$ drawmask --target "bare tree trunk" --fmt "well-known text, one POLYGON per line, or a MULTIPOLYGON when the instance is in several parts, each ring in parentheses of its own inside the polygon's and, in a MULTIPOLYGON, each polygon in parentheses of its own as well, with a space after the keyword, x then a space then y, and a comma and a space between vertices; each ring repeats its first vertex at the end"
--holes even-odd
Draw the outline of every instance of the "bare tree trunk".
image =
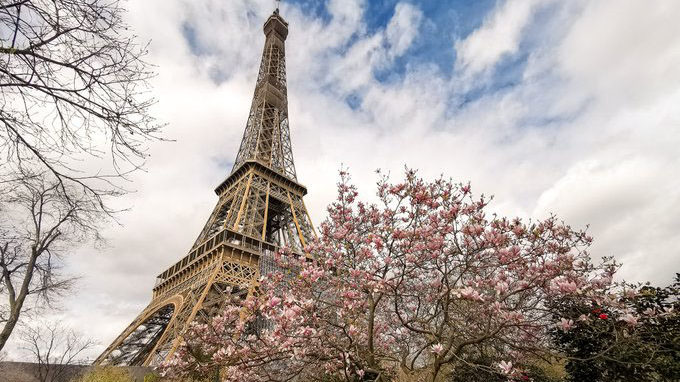
POLYGON ((97 215, 92 213, 92 207, 96 202, 88 198, 76 199, 67 194, 56 180, 46 185, 43 178, 27 176, 13 188, 0 193, 0 208, 4 205, 11 209, 14 220, 12 225, 0 227, 0 295, 6 295, 7 317, 0 316, 0 350, 2 350, 19 322, 27 300, 31 296, 40 299, 49 307, 52 296, 60 294, 72 285, 73 279, 59 277, 57 271, 60 266, 60 256, 65 249, 71 248, 81 241, 96 237, 95 223, 97 215))
POLYGON ((0 350, 2 350, 15 327, 19 319, 22 308, 29 291, 29 286, 33 277, 34 269, 38 254, 36 252, 35 248, 32 248, 31 256, 27 265, 26 271, 18 296, 15 292, 11 282, 11 277, 3 262, 3 279, 8 290, 10 313, 8 320, 6 321, 0 334, 0 350))

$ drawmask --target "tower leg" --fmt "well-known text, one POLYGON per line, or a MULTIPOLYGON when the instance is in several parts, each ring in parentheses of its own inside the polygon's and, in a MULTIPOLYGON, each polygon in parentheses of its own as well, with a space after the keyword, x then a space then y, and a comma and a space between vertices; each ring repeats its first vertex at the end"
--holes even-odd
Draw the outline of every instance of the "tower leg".
POLYGON ((170 357, 182 342, 182 337, 193 321, 206 322, 221 312, 234 293, 244 297, 253 291, 259 276, 258 264, 249 259, 243 259, 235 255, 235 251, 227 250, 210 265, 196 272, 209 276, 188 286, 181 292, 169 298, 156 298, 97 359, 94 363, 98 365, 132 365, 155 366, 170 357))

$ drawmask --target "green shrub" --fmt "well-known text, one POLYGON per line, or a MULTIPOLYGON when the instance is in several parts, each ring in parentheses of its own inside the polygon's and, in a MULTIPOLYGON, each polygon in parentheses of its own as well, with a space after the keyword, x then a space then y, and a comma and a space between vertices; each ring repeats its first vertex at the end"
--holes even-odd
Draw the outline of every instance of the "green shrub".
POLYGON ((92 370, 77 380, 77 382, 134 382, 133 378, 128 371, 122 368, 115 367, 109 366, 103 367, 96 367, 92 370))
POLYGON ((144 382, 160 382, 161 378, 157 375, 152 373, 144 376, 144 382))

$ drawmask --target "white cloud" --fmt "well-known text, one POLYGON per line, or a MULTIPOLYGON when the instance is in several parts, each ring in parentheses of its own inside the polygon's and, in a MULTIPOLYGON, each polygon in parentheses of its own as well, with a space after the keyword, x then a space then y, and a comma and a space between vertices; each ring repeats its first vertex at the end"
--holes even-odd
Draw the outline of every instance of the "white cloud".
POLYGON ((660 97, 665 97, 680 86, 680 77, 677 70, 680 65, 680 50, 677 45, 680 34, 678 3, 672 0, 662 0, 646 2, 631 0, 617 1, 615 5, 605 1, 592 1, 587 4, 580 18, 576 20, 560 47, 558 54, 560 68, 572 82, 572 86, 582 92, 590 92, 596 101, 616 107, 627 106, 640 106, 655 101, 660 97))
POLYGON ((364 0, 330 0, 327 5, 327 8, 333 19, 334 26, 336 29, 332 31, 338 34, 348 37, 356 33, 361 29, 362 21, 364 10, 364 0), (344 30, 344 33, 338 33, 338 29, 344 30))
POLYGON ((487 17, 481 27, 462 40, 456 40, 457 64, 470 74, 479 73, 493 66, 505 55, 517 52, 522 35, 522 31, 529 21, 535 6, 539 0, 511 0, 505 2, 487 17))
MULTIPOLYGON (((314 67, 320 63, 325 66, 316 68, 323 72, 329 71, 324 80, 332 84, 336 92, 346 95, 356 91, 365 91, 367 87, 375 83, 374 74, 375 70, 387 67, 392 63, 394 59, 402 55, 408 50, 417 34, 422 18, 422 12, 412 5, 405 3, 397 3, 394 14, 385 28, 370 34, 363 33, 364 28, 363 24, 354 25, 357 38, 347 49, 326 51, 327 59, 316 63, 308 62, 303 63, 314 67)), ((329 32, 333 34, 336 28, 332 21, 329 27, 329 32)), ((328 46, 322 41, 316 41, 327 48, 334 48, 334 46, 328 46)), ((307 30, 302 32, 307 35, 307 30)))
POLYGON ((551 0, 507 0, 486 18, 482 26, 465 38, 456 42, 455 46, 457 54, 457 65, 466 71, 468 75, 473 75, 491 68, 505 56, 517 53, 522 36, 522 32, 529 22, 538 5, 549 2, 551 0))
POLYGON ((392 49, 392 55, 397 56, 402 55, 410 46, 418 32, 418 28, 422 19, 422 13, 419 9, 412 5, 407 3, 398 3, 395 8, 394 15, 388 24, 386 30, 386 38, 392 49))

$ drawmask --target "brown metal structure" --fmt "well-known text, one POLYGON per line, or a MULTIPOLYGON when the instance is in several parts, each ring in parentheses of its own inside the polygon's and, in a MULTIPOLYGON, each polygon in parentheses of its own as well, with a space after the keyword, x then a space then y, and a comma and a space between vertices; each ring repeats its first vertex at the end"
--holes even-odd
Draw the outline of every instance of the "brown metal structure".
POLYGON ((287 23, 276 10, 264 24, 265 44, 250 113, 236 160, 230 175, 214 190, 219 197, 216 207, 187 255, 158 276, 151 302, 97 359, 94 364, 127 365, 155 365, 170 356, 178 346, 187 327, 194 320, 207 320, 222 309, 228 293, 248 294, 253 292, 261 275, 274 268, 273 253, 278 247, 287 246, 298 252, 316 235, 302 197, 308 192, 297 180, 291 147, 288 117, 285 60, 285 41, 288 31, 287 23))

